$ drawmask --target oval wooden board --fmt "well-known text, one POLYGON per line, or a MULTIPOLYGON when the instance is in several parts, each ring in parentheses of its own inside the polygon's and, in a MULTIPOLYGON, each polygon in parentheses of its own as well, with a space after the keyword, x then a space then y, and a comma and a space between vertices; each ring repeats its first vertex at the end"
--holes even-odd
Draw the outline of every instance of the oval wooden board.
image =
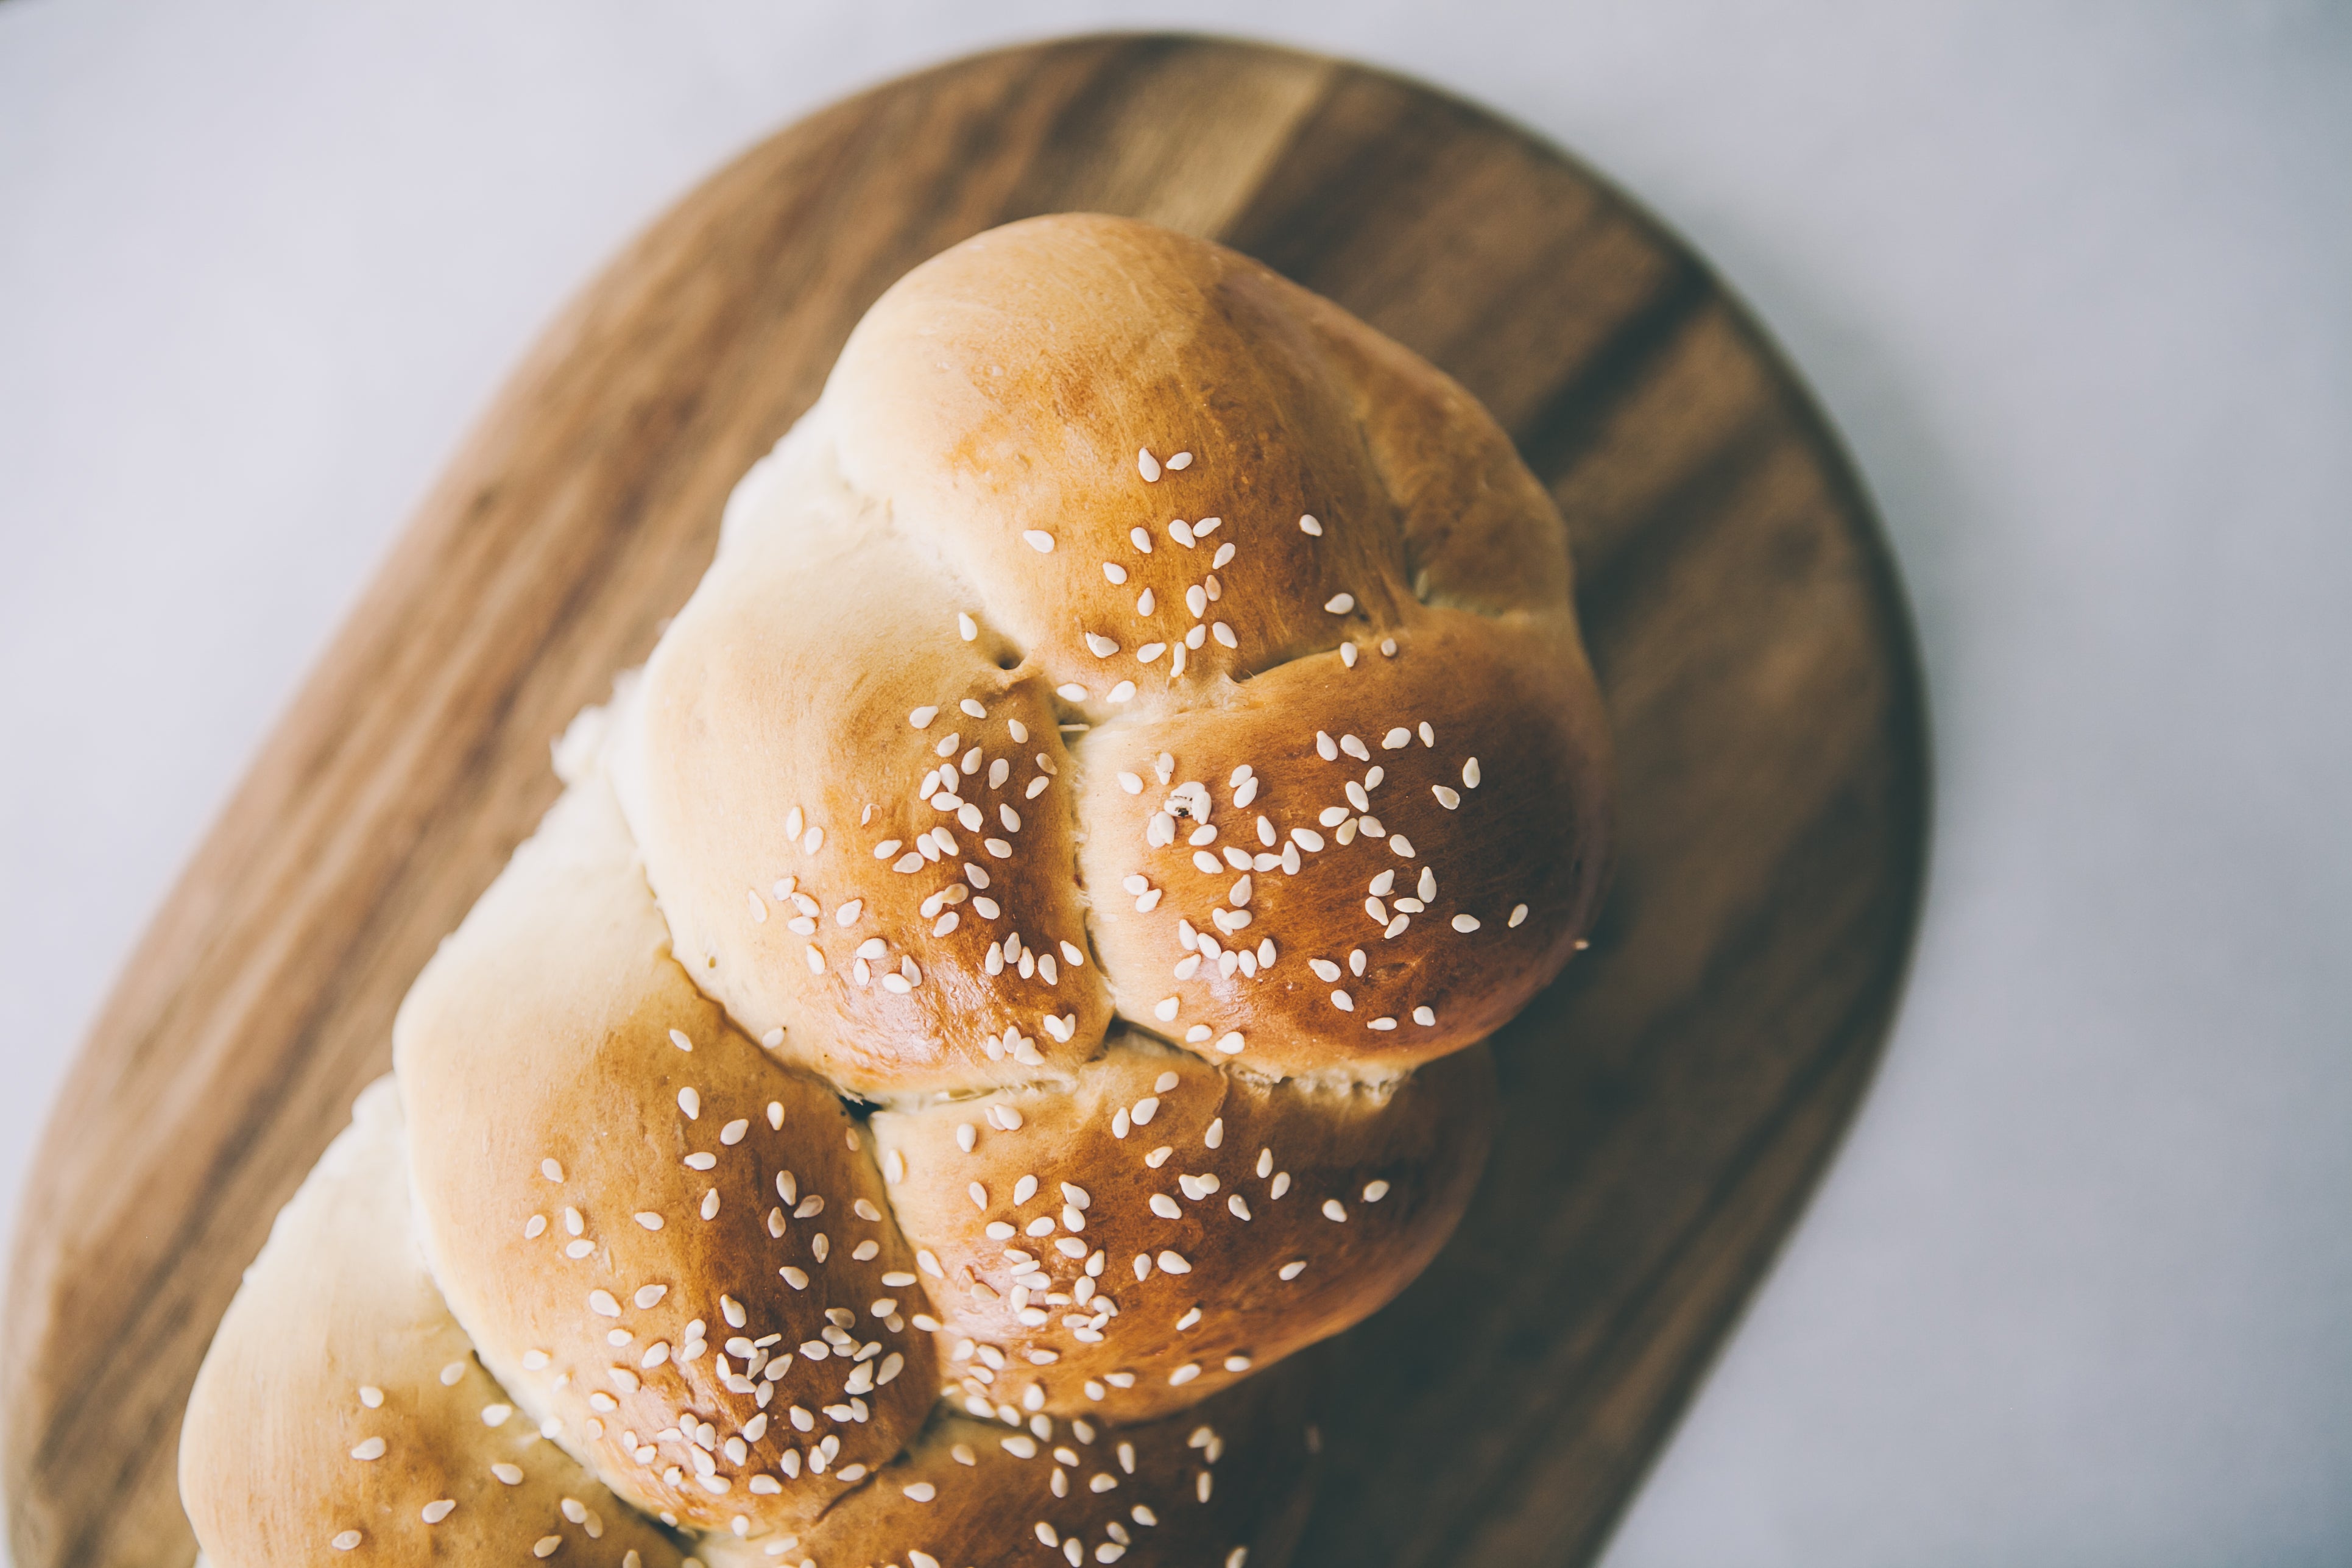
POLYGON ((1320 58, 1203 38, 1126 37, 1071 40, 971 58, 871 90, 782 132, 712 177, 632 246, 546 334, 457 455, 144 938, 72 1074, 38 1159, 11 1271, 5 1347, 5 1486, 17 1568, 186 1563, 194 1551, 173 1485, 177 1422, 207 1338, 276 1211, 388 1058, 388 1022, 409 981, 553 797, 549 739, 646 650, 709 562, 727 490, 812 401, 849 329, 877 293, 917 262, 974 232, 1029 214, 1081 208, 1132 214, 1230 243, 1339 301, 1453 373, 1498 416, 1571 521, 1586 626, 1614 720, 1622 774, 1621 865, 1594 951, 1498 1039, 1506 1121, 1477 1201, 1449 1249, 1400 1300, 1342 1342, 1327 1479, 1302 1564, 1568 1563, 1591 1559, 1787 1228, 1867 1080, 1899 989, 1923 872, 1927 774, 1922 700, 1901 595, 1866 503, 1819 416, 1753 325, 1695 256, 1586 170, 1484 111, 1395 79, 1320 58))

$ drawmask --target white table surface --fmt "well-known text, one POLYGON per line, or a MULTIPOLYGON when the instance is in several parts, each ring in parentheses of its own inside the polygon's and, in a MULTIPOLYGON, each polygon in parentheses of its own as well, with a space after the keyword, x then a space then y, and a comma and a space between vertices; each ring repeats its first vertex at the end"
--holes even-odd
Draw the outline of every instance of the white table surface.
POLYGON ((975 46, 1118 22, 1249 32, 1393 65, 1480 99, 1588 156, 1695 240, 1781 339, 1827 404, 1882 506, 1914 597, 1931 687, 1937 776, 1934 868, 1916 969, 1888 1057, 1840 1160, 1611 1549, 1612 1565, 2341 1563, 2352 1552, 2352 10, 2324 5, 1584 5, 1203 0, 1182 12, 1045 4, 676 5, 10 0, 0 9, 0 1198, 12 1213, 53 1086, 132 941, 453 443, 554 308, 640 223, 746 142, 853 87, 975 46))

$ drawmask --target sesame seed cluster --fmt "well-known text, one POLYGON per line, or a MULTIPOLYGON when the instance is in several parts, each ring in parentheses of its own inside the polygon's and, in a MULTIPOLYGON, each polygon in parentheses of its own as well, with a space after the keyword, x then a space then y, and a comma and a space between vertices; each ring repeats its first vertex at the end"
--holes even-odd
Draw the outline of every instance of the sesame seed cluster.
MULTIPOLYGON (((970 240, 902 279, 853 334, 822 400, 730 498, 716 563, 647 662, 557 748, 567 794, 417 982, 395 1027, 397 1158, 407 1302, 465 1353, 439 1363, 352 1305, 333 1315, 299 1394, 210 1371, 189 1422, 198 1468, 228 1430, 332 1431, 261 1534, 219 1497, 190 1500, 215 1568, 345 1552, 436 1556, 432 1531, 494 1512, 522 1550, 646 1565, 715 1563, 1274 1563, 1286 1551, 1314 1447, 1298 1351, 1359 1321, 1413 1278, 1453 1229, 1484 1159, 1495 1088, 1484 1040, 1584 944, 1605 860, 1606 736, 1577 632, 1560 521, 1490 420, 1452 383, 1343 313, 1225 250, 1122 219, 1034 219, 970 240), (495 1389, 467 1424, 432 1386, 495 1389), (377 1356, 349 1394, 323 1384, 377 1356)), ((215 1363, 318 1306, 293 1262, 284 1286, 232 1310, 215 1363)), ((255 1277, 313 1246, 281 1233, 255 1277)))

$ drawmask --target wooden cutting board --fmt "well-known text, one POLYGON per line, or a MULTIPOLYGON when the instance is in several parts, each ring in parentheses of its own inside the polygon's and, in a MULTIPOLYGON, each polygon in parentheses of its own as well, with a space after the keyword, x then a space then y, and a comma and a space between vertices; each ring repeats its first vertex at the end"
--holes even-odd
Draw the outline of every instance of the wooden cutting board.
POLYGON ((460 450, 148 931, 82 1052, 38 1155, 10 1275, 5 1343, 5 1483, 17 1568, 184 1565, 194 1552, 173 1489, 177 1422, 205 1342, 276 1211, 388 1058, 388 1022, 409 981, 554 796, 548 742, 648 647, 708 563, 727 490, 811 402, 853 322, 891 280, 963 237, 1017 216, 1075 208, 1131 214, 1233 244, 1344 305, 1451 372, 1496 412, 1573 528, 1586 628, 1612 710, 1622 772, 1621 864, 1595 950, 1498 1039, 1505 1123, 1478 1197, 1451 1247, 1406 1295, 1344 1341, 1328 1478, 1302 1564, 1577 1563, 1593 1557, 1822 1168, 1869 1076, 1898 994, 1922 880, 1928 788, 1921 688, 1899 586, 1859 485, 1803 388, 1699 258, 1593 174, 1483 110, 1396 79, 1318 57, 1185 37, 1062 41, 977 57, 884 86, 811 117, 750 151, 665 216, 553 324, 460 450))

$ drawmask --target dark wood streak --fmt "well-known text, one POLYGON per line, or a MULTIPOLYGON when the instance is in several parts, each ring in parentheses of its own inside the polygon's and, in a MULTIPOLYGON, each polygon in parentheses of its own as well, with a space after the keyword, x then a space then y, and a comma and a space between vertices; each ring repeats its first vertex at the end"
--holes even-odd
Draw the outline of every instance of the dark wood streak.
POLYGON ((177 1420, 210 1332, 277 1209, 388 1057, 388 1021, 409 981, 553 796, 547 742, 645 652, 707 563, 728 488, 805 407, 866 303, 911 265, 971 232, 1035 211, 1111 209, 1215 234, 1347 306, 1446 367, 1495 409, 1570 519, 1589 629, 1622 749, 1621 871, 1595 948, 1497 1040, 1506 1121, 1482 1190, 1453 1246, 1398 1302, 1330 1349, 1329 1477, 1300 1557, 1305 1565, 1579 1562, 1591 1557, 1774 1251, 1865 1084, 1901 986, 1927 842, 1926 723, 1903 598, 1864 499, 1821 417, 1759 331, 1689 251, 1591 173, 1477 108, 1387 76, 1303 55, 1193 37, 1106 37, 1003 50, 881 87, 811 116, 725 167, 634 243, 549 330, 457 454, 151 926, 79 1057, 39 1154, 18 1236, 1 1352, 11 1545, 20 1567, 184 1563, 193 1550, 173 1487, 177 1420))

